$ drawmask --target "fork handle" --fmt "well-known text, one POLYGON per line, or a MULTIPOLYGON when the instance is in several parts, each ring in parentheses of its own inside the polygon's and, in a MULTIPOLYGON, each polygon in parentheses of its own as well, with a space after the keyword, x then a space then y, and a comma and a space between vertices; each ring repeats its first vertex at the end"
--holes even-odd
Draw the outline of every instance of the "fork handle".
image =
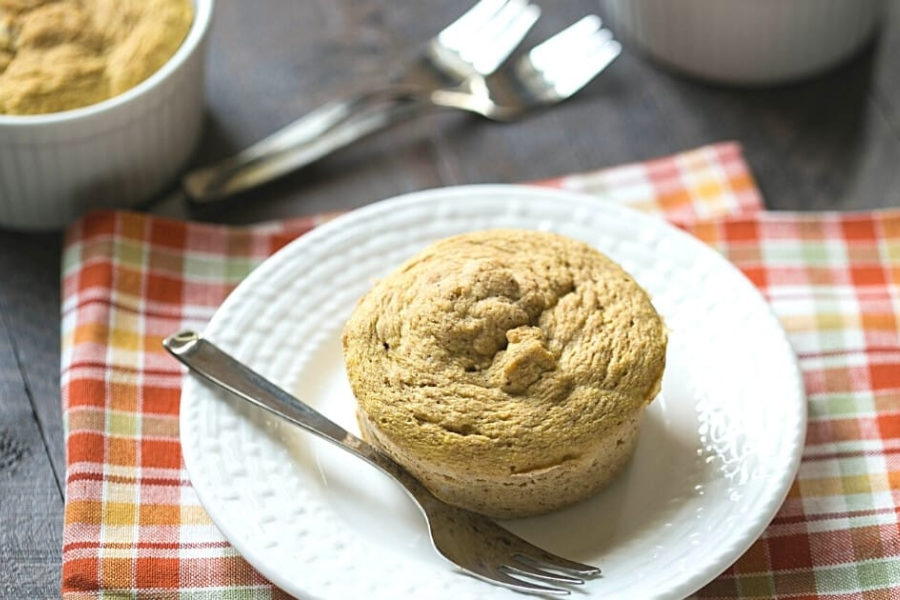
POLYGON ((434 496, 413 476, 393 460, 369 444, 357 437, 234 358, 212 343, 192 331, 184 331, 167 337, 163 342, 164 347, 177 359, 195 373, 245 400, 274 414, 332 443, 364 460, 398 481, 422 507, 434 501, 434 496))
POLYGON ((274 180, 301 167, 308 165, 358 140, 416 115, 423 104, 417 101, 413 89, 406 86, 393 85, 388 87, 366 91, 327 103, 235 155, 217 163, 188 172, 181 180, 182 190, 190 201, 201 204, 215 202, 274 180))

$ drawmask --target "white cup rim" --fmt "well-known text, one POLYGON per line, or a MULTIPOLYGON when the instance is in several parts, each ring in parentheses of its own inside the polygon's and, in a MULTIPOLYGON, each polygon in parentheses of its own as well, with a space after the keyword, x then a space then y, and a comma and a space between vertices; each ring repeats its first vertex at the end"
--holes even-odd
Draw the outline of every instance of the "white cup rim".
POLYGON ((88 106, 52 113, 32 115, 12 115, 0 114, 0 127, 25 127, 41 125, 48 125, 90 118, 96 115, 114 110, 149 91, 165 80, 185 62, 195 51, 205 36, 211 22, 214 0, 194 0, 194 18, 186 38, 172 57, 160 68, 149 77, 137 85, 116 96, 88 106))

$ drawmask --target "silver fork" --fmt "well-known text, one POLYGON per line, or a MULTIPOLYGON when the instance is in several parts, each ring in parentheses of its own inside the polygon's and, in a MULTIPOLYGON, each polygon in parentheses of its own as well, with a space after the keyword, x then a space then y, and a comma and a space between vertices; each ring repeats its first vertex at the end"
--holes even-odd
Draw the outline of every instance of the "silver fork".
POLYGON ((270 181, 341 147, 363 136, 348 137, 337 131, 326 146, 315 141, 350 120, 367 123, 372 132, 411 114, 387 110, 409 93, 420 93, 461 84, 471 77, 484 77, 494 72, 522 41, 539 17, 540 9, 528 0, 482 0, 426 43, 415 58, 384 87, 366 90, 326 104, 239 153, 218 163, 189 172, 181 179, 181 191, 193 202, 209 202, 224 198, 270 181))
POLYGON ((289 421, 308 431, 329 441, 378 468, 401 484, 420 507, 426 518, 434 547, 444 557, 469 574, 491 583, 524 593, 567 595, 571 590, 546 584, 580 585, 587 578, 599 576, 599 569, 557 556, 527 542, 485 517, 447 504, 437 499, 416 479, 394 461, 249 368, 194 332, 185 331, 167 337, 163 343, 166 349, 193 372, 240 397, 289 421))
MULTIPOLYGON (((535 47, 513 65, 507 66, 488 76, 475 72, 455 86, 426 89, 411 87, 398 87, 389 92, 391 102, 361 113, 350 115, 329 129, 272 156, 261 156, 250 164, 239 168, 237 191, 272 180, 283 172, 279 162, 288 161, 293 169, 310 164, 377 131, 436 108, 457 109, 472 112, 493 120, 508 121, 522 116, 526 112, 558 103, 574 95, 608 66, 621 52, 621 46, 608 29, 604 29, 598 16, 590 15, 535 47)), ((231 190, 211 188, 207 193, 189 194, 195 202, 211 202, 230 195, 231 190)))
POLYGON ((426 100, 435 106, 470 111, 492 120, 507 121, 515 119, 530 111, 558 103, 574 95, 606 68, 622 52, 621 44, 613 38, 612 32, 603 28, 601 20, 596 15, 589 15, 531 50, 509 68, 503 69, 492 76, 474 75, 455 89, 440 89, 429 92, 426 100))

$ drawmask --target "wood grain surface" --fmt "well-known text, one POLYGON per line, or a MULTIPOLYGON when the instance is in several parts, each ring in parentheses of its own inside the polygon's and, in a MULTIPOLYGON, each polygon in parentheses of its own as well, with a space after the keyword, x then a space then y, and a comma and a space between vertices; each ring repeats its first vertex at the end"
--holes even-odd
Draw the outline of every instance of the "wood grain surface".
MULTIPOLYGON (((572 101, 514 124, 493 124, 469 115, 433 114, 378 135, 283 180, 212 209, 196 212, 177 204, 151 203, 147 209, 162 214, 233 224, 356 207, 404 192, 451 184, 525 181, 645 159, 723 140, 739 140, 771 210, 853 210, 900 206, 900 3, 891 1, 878 38, 844 65, 811 81, 775 89, 737 90, 684 79, 655 66, 629 48, 606 73, 572 101)), ((402 3, 381 0, 271 0, 261 3, 218 0, 208 55, 206 134, 193 164, 198 165, 230 155, 336 95, 379 81, 386 71, 464 10, 461 4, 432 0, 402 3)), ((0 564, 0 598, 58 598, 64 479, 64 447, 59 387, 59 282, 61 233, 31 234, 0 230, 0 564)), ((543 15, 528 41, 534 43, 598 8, 596 0, 543 3, 543 15)))

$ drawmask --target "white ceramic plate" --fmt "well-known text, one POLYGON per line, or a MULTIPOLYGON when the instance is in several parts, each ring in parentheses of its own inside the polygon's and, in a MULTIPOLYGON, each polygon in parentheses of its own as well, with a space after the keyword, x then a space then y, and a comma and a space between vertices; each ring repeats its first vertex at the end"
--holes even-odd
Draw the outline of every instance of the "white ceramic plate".
MULTIPOLYGON (((756 289, 717 252, 659 220, 588 197, 559 191, 511 186, 471 186, 425 191, 378 203, 325 224, 286 247, 251 274, 224 303, 205 331, 206 336, 347 428, 355 432, 354 399, 345 378, 339 340, 341 328, 358 298, 381 276, 435 239, 471 230, 505 227, 551 230, 592 244, 619 262, 648 290, 671 331, 662 395, 649 407, 633 463, 610 488, 579 506, 548 516, 508 522, 510 529, 553 552, 602 567, 604 575, 584 586, 587 597, 617 598, 683 597, 700 588, 735 561, 761 533, 784 499, 799 463, 806 418, 802 379, 783 330, 756 289)), ((422 517, 398 486, 370 467, 330 445, 228 397, 189 376, 182 393, 181 433, 185 462, 201 502, 227 538, 249 562, 282 589, 303 598, 509 598, 521 596, 460 574, 432 551, 422 517)))

